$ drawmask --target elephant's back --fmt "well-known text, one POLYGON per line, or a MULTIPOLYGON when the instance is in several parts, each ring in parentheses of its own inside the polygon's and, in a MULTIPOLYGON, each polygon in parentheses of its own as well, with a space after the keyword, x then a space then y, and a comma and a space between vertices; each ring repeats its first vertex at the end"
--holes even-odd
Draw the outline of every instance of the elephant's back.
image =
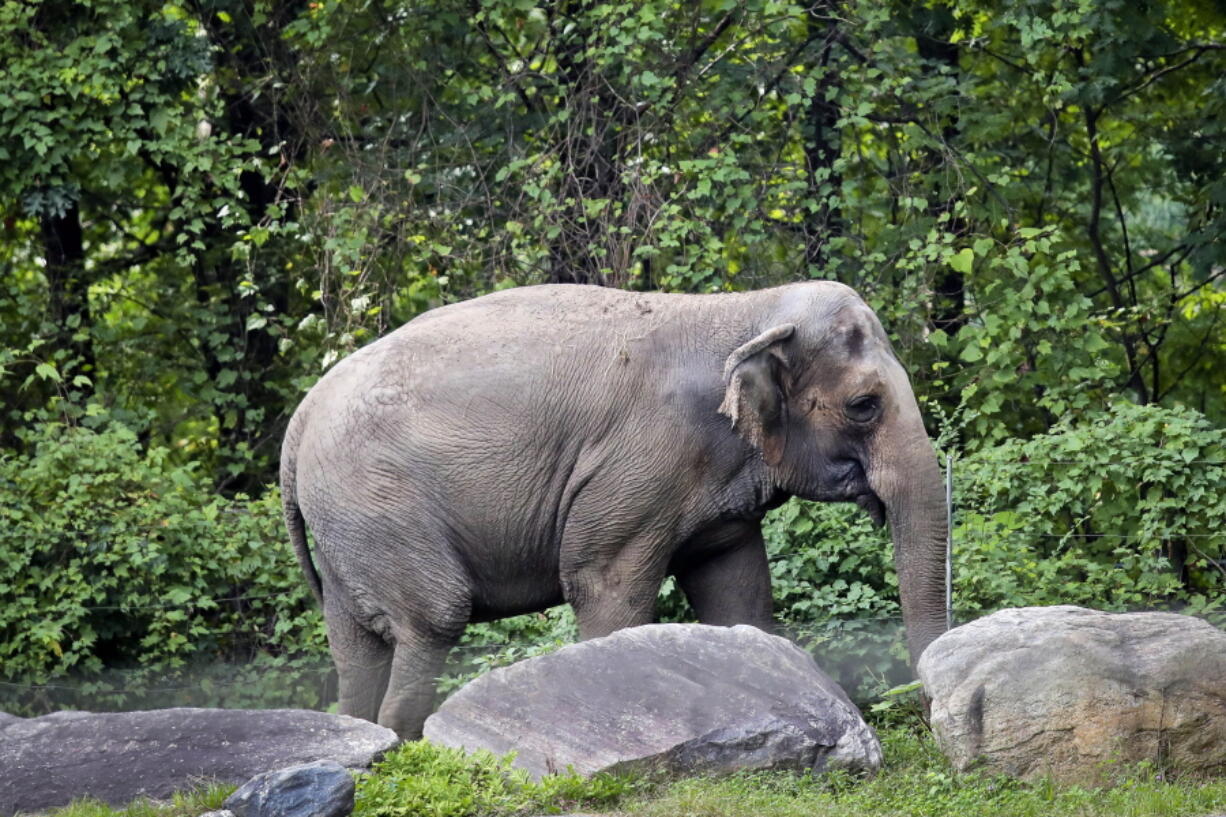
POLYGON ((548 357, 553 349, 567 349, 566 344, 583 343, 585 356, 614 344, 618 331, 645 332, 676 319, 686 311, 686 303, 701 296, 630 292, 591 285, 540 285, 506 290, 428 311, 378 341, 399 352, 424 352, 445 359, 458 356, 466 359, 482 351, 495 361, 505 353, 517 354, 521 363, 525 354, 548 357))
POLYGON ((619 420, 619 394, 631 383, 612 347, 609 328, 631 310, 642 319, 658 313, 655 309, 636 310, 632 295, 596 287, 546 286, 510 290, 430 311, 337 363, 310 391, 290 424, 299 438, 296 467, 304 511, 330 506, 337 492, 404 506, 454 507, 464 517, 441 520, 447 526, 466 529, 478 538, 522 539, 552 525, 554 506, 586 442, 603 437, 619 420))

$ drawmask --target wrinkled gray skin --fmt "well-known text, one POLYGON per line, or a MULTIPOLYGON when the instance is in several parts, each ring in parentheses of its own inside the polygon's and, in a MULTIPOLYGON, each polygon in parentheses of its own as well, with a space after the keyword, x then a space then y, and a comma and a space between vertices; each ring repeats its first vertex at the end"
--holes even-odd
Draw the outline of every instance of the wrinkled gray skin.
POLYGON ((657 592, 665 576, 674 574, 702 623, 771 627, 771 590, 760 525, 763 514, 792 495, 822 501, 855 501, 892 529, 911 659, 943 630, 943 556, 946 531, 940 475, 912 391, 876 317, 851 289, 833 282, 810 282, 750 293, 703 295, 644 294, 573 285, 513 289, 431 311, 340 362, 310 391, 290 422, 282 453, 281 477, 287 522, 301 564, 323 608, 340 683, 340 712, 387 725, 406 739, 419 736, 444 658, 468 624, 571 603, 584 639, 652 621, 657 592), (315 536, 314 561, 307 549, 304 521, 315 536))

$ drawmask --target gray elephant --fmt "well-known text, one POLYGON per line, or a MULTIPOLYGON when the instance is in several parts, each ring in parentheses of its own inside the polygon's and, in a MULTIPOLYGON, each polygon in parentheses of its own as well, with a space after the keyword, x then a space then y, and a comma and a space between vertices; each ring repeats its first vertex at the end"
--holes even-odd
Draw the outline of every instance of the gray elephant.
POLYGON ((705 624, 771 626, 771 587, 759 521, 791 495, 819 501, 854 501, 891 527, 911 660, 944 629, 943 560, 946 527, 940 474, 909 383, 877 318, 851 288, 832 282, 808 282, 755 292, 706 295, 644 294, 568 284, 512 289, 428 312, 334 366, 306 396, 289 424, 282 452, 281 479, 288 531, 312 589, 322 604, 339 681, 341 712, 385 724, 406 739, 418 737, 432 704, 435 678, 466 625, 570 603, 584 639, 652 621, 659 586, 672 574, 705 624), (304 522, 315 536, 314 560, 308 550, 304 522))

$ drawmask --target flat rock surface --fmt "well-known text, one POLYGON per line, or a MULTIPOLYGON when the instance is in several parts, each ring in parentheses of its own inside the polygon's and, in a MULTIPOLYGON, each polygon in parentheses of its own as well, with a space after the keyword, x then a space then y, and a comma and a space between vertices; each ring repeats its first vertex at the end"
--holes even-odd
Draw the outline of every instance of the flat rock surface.
POLYGON ((1164 613, 1109 613, 1069 606, 1007 609, 951 630, 929 645, 916 669, 932 702, 931 722, 940 747, 959 770, 979 766, 1020 777, 1047 775, 1069 782, 1099 782, 1122 763, 1149 761, 1176 772, 1226 773, 1226 633, 1195 617, 1164 613))
POLYGON ((690 624, 657 624, 621 630, 607 637, 580 643, 482 675, 451 696, 424 724, 425 738, 443 745, 518 754, 514 764, 538 777, 572 766, 579 774, 649 768, 686 773, 768 768, 876 770, 882 761, 879 741, 838 685, 819 669, 810 655, 786 640, 746 625, 728 628, 690 624))
POLYGON ((359 719, 307 710, 236 710, 179 708, 125 713, 60 712, 37 718, 0 721, 0 815, 58 807, 86 795, 120 806, 140 797, 160 799, 209 779, 239 785, 259 773, 322 759, 332 760, 348 768, 364 768, 398 741, 393 731, 359 719))

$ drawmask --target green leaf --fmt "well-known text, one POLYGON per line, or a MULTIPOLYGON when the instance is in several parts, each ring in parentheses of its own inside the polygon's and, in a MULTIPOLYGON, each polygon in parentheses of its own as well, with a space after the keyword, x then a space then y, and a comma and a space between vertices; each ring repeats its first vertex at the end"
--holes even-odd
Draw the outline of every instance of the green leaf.
POLYGON ((50 380, 54 382, 62 382, 62 378, 54 365, 50 363, 44 362, 36 365, 35 372, 42 380, 50 380))
POLYGON ((950 267, 956 271, 965 274, 969 274, 972 270, 975 255, 973 250, 969 248, 963 248, 962 250, 948 257, 947 262, 950 267))

